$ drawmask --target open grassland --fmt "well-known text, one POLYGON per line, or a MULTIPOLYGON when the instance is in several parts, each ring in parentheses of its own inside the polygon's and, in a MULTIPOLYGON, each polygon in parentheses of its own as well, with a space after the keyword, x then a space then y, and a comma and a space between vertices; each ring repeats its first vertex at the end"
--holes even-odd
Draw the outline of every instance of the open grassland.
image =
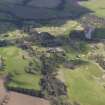
POLYGON ((104 102, 105 96, 105 89, 103 85, 104 83, 105 85, 105 81, 103 78, 102 80, 102 75, 104 74, 102 70, 95 64, 90 64, 90 63, 86 65, 83 65, 80 67, 76 69, 72 70, 66 68, 62 68, 60 69, 62 73, 59 74, 63 74, 61 78, 64 79, 63 82, 64 80, 68 88, 68 94, 71 101, 74 102, 80 103, 80 105, 105 105, 105 100, 104 102))
POLYGON ((25 52, 20 49, 15 47, 10 46, 12 47, 10 47, 0 48, 0 52, 1 58, 2 56, 5 61, 6 67, 7 68, 5 68, 8 73, 9 70, 9 72, 13 70, 17 70, 24 71, 25 66, 29 63, 27 62, 29 61, 22 59, 22 53, 23 53, 25 52))
POLYGON ((39 75, 33 75, 27 74, 23 73, 25 74, 15 75, 12 79, 12 81, 7 85, 10 87, 18 88, 19 86, 19 88, 28 89, 32 89, 38 91, 40 91, 40 84, 39 86, 41 76, 39 75))
MULTIPOLYGON (((1 19, 11 19, 16 17, 20 19, 20 20, 25 18, 28 19, 37 19, 41 18, 45 19, 55 17, 53 18, 58 18, 50 21, 48 21, 38 22, 38 24, 37 28, 35 28, 36 31, 41 32, 48 32, 53 35, 54 35, 58 38, 61 36, 68 38, 68 37, 73 30, 78 30, 78 31, 82 29, 81 25, 76 20, 66 19, 65 20, 65 16, 70 17, 71 15, 75 15, 75 17, 76 17, 81 14, 81 11, 84 11, 84 14, 88 13, 86 8, 93 11, 93 15, 94 14, 98 16, 105 17, 105 11, 104 7, 105 5, 105 1, 103 0, 96 0, 86 1, 80 4, 85 7, 83 8, 79 5, 71 4, 71 0, 66 0, 66 4, 64 5, 64 9, 61 11, 57 10, 57 9, 49 9, 49 6, 54 6, 54 8, 56 7, 56 4, 51 3, 50 5, 45 4, 45 5, 40 4, 36 6, 35 0, 33 0, 26 5, 14 5, 22 2, 22 0, 16 1, 18 0, 8 0, 10 3, 9 5, 4 3, 2 7, 0 4, 0 8, 1 8, 8 11, 16 15, 13 17, 9 13, 7 18, 5 14, 6 13, 1 13, 0 16, 1 19), (36 8, 36 7, 40 6, 45 8, 36 8), (60 19, 57 17, 60 17, 64 19, 60 19), (12 1, 13 3, 12 5, 11 3, 12 1), (33 8, 34 5, 35 8, 33 8), (28 12, 23 12, 26 11, 28 12)), ((105 82, 104 73, 102 69, 99 65, 92 63, 94 62, 89 62, 88 64, 79 66, 73 70, 65 68, 64 67, 60 68, 59 75, 58 77, 67 85, 69 98, 72 103, 78 102, 81 105, 105 105, 105 87, 104 89, 105 82)), ((22 49, 15 47, 12 46, 8 47, 0 47, 0 55, 4 60, 5 68, 2 70, 0 70, 3 74, 11 74, 11 79, 9 83, 6 85, 9 87, 19 88, 30 89, 39 91, 41 87, 40 88, 40 84, 41 74, 35 74, 27 73, 25 69, 29 66, 28 65, 31 60, 26 51, 23 51, 22 49), (22 59, 24 55, 26 59, 22 59)), ((93 53, 105 55, 105 49, 103 43, 101 43, 97 46, 92 44, 92 43, 88 45, 87 42, 83 41, 73 42, 72 46, 70 43, 64 42, 62 47, 65 50, 66 56, 68 60, 80 58, 86 59, 90 56, 87 54, 93 54, 93 53)), ((13 26, 9 24, 3 24, 5 25, 0 25, 0 38, 3 39, 11 39, 20 38, 28 34, 24 33, 23 33, 19 30, 13 26)), ((102 30, 102 28, 96 29, 95 34, 94 32, 94 37, 101 38, 105 38, 105 26, 102 30)), ((46 48, 37 46, 38 51, 41 52, 46 51, 46 48)), ((40 70, 39 66, 41 62, 39 62, 33 65, 37 67, 37 70, 40 70)), ((42 0, 36 0, 37 2, 41 1, 42 4, 42 0)), ((36 45, 32 47, 36 49, 36 45)), ((82 17, 83 13, 81 16, 82 17)))
POLYGON ((105 17, 105 0, 88 0, 90 1, 83 2, 83 5, 87 8, 88 8, 94 12, 92 13, 98 16, 105 17))
POLYGON ((40 86, 39 84, 41 76, 39 75, 33 75, 28 73, 27 74, 25 70, 28 65, 28 64, 30 60, 28 57, 28 54, 24 51, 19 48, 11 46, 11 47, 0 48, 0 56, 4 59, 4 63, 5 65, 4 70, 2 70, 0 71, 5 73, 3 74, 9 74, 7 73, 11 74, 12 78, 11 76, 11 80, 8 85, 10 87, 18 87, 27 89, 40 90, 40 86), (22 58, 23 55, 27 58, 25 59, 22 58))

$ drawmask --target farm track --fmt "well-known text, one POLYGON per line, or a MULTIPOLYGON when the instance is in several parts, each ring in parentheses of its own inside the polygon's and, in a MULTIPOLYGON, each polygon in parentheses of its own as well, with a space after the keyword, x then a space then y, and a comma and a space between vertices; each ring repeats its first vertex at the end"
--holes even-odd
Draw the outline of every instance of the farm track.
POLYGON ((49 101, 46 100, 41 98, 35 97, 30 96, 26 95, 20 93, 12 92, 9 91, 9 92, 5 89, 4 84, 4 79, 0 78, 0 105, 5 105, 3 104, 8 105, 50 105, 49 101))

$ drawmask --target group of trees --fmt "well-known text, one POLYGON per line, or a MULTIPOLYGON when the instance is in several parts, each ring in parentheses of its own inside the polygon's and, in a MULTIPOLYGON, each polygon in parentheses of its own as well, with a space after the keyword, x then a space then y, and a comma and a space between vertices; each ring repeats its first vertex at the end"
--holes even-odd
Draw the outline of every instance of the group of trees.
MULTIPOLYGON (((14 42, 14 46, 15 45, 23 49, 24 50, 28 51, 29 54, 32 59, 29 63, 29 65, 25 68, 25 72, 30 73, 36 75, 38 74, 42 75, 42 78, 40 82, 41 87, 40 96, 49 99, 51 101, 52 105, 71 105, 69 101, 68 100, 67 93, 67 89, 66 85, 62 81, 57 78, 58 69, 61 64, 64 64, 65 60, 66 62, 65 56, 65 52, 61 51, 57 51, 56 47, 59 45, 61 45, 61 43, 57 38, 53 36, 48 33, 30 33, 30 31, 27 33, 31 34, 29 36, 14 40, 10 40, 11 43, 14 42), (46 47, 50 46, 52 47, 53 45, 53 51, 47 51, 40 53, 36 50, 33 49, 32 45, 37 43, 42 45, 46 47)), ((36 95, 34 90, 29 90, 18 88, 20 87, 14 88, 8 88, 15 91, 21 92, 32 95, 36 95)), ((9 77, 7 82, 11 81, 11 80, 13 76, 12 74, 9 74, 9 77)), ((23 55, 23 59, 25 59, 24 57, 23 55)))
POLYGON ((58 56, 57 53, 50 53, 50 56, 48 56, 44 54, 40 57, 41 60, 43 65, 42 70, 43 77, 41 81, 41 87, 42 85, 41 93, 42 91, 42 96, 50 100, 52 104, 53 105, 70 105, 70 104, 67 100, 67 88, 65 84, 63 82, 56 78, 58 70, 56 69, 58 68, 60 64, 64 62, 64 58, 63 56, 61 57, 58 56))

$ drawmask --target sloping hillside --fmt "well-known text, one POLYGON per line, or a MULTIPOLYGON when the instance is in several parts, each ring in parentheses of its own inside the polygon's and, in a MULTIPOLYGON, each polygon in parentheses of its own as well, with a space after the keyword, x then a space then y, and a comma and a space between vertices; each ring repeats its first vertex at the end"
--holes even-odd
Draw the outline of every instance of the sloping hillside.
POLYGON ((22 104, 29 105, 48 105, 97 105, 105 105, 105 68, 105 12, 104 7, 105 3, 104 0, 42 0, 1 0, 0 3, 0 78, 0 101, 3 104, 8 102, 8 105, 24 105, 22 104), (6 97, 6 101, 4 98, 6 93, 8 97, 9 92, 10 98, 6 97))

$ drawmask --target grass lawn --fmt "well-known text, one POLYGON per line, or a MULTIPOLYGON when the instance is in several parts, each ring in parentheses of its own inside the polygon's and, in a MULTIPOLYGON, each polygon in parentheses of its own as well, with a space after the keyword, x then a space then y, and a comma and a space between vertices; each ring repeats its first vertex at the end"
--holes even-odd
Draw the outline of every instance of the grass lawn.
POLYGON ((16 47, 10 46, 12 47, 4 47, 0 48, 0 56, 3 57, 3 58, 5 62, 5 66, 6 64, 5 70, 6 72, 10 72, 16 70, 20 70, 18 71, 24 72, 24 67, 28 64, 28 60, 26 60, 22 59, 22 55, 26 54, 25 53, 24 51, 16 47))
POLYGON ((22 56, 24 55, 26 57, 29 55, 24 51, 19 48, 11 46, 11 47, 0 48, 0 57, 1 55, 4 59, 4 62, 6 66, 5 65, 4 74, 11 73, 12 73, 12 77, 13 76, 11 81, 9 82, 8 86, 13 87, 20 87, 28 89, 31 89, 40 90, 40 86, 39 84, 41 76, 39 75, 33 75, 25 72, 25 68, 27 67, 30 60, 29 58, 23 59, 22 56))
POLYGON ((18 87, 27 89, 31 89, 35 90, 40 91, 40 84, 39 86, 41 76, 39 75, 32 75, 24 73, 25 74, 15 75, 12 79, 12 81, 7 85, 10 87, 18 87))
POLYGON ((71 101, 73 102, 77 101, 76 102, 80 103, 80 105, 105 105, 105 100, 104 102, 105 96, 105 89, 103 85, 102 84, 102 78, 101 78, 103 74, 102 70, 100 70, 100 69, 97 65, 93 64, 88 63, 90 64, 86 65, 84 65, 74 70, 66 69, 67 68, 62 68, 60 69, 64 77, 60 77, 63 78, 64 78, 64 80, 68 88, 68 94, 70 98, 71 101))
POLYGON ((96 13, 96 15, 101 17, 105 17, 105 0, 88 0, 90 1, 83 2, 83 5, 94 12, 95 15, 96 13))

